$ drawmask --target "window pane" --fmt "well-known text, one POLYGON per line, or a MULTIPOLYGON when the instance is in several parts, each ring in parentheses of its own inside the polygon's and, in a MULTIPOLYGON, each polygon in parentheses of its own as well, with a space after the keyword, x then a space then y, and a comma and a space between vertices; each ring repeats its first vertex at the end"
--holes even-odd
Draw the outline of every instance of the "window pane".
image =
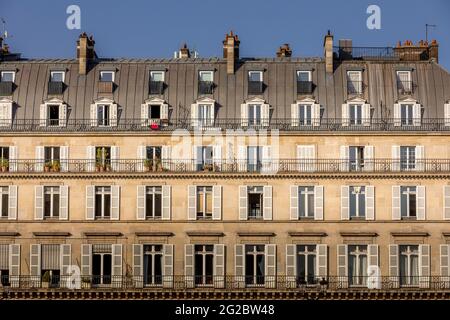
POLYGON ((160 82, 164 81, 163 80, 163 72, 151 72, 151 81, 160 82))
POLYGON ((146 216, 149 217, 153 217, 153 194, 147 194, 146 197, 146 216))
POLYGON ((254 72, 250 71, 249 74, 249 81, 262 81, 262 73, 260 72, 254 72))
POLYGON ((213 76, 212 72, 200 72, 200 79, 201 81, 212 82, 213 80, 213 76))
POLYGON ((1 75, 1 81, 4 82, 13 82, 14 74, 13 72, 2 72, 1 75))
POLYGON ((297 81, 310 81, 309 78, 309 72, 305 71, 299 71, 297 74, 297 81))
POLYGON ((105 217, 109 217, 110 216, 111 204, 111 195, 109 194, 105 194, 104 197, 104 215, 105 217))
POLYGON ((96 217, 101 217, 102 215, 102 196, 100 194, 96 194, 95 197, 95 213, 96 217))
POLYGON ((62 72, 51 72, 51 81, 54 82, 63 82, 63 77, 64 73, 62 72))
POLYGON ((210 215, 212 212, 212 193, 210 192, 209 191, 206 195, 206 213, 210 215))
POLYGON ((416 195, 414 194, 410 194, 409 200, 410 198, 409 207, 409 216, 414 217, 416 217, 416 195))
POLYGON ((51 196, 52 195, 45 193, 44 198, 44 216, 47 217, 51 217, 51 196))
POLYGON ((54 217, 58 217, 59 215, 60 197, 59 194, 54 194, 53 197, 53 215, 54 217))
POLYGON ((158 194, 155 194, 155 211, 154 213, 155 217, 161 217, 162 209, 162 196, 159 192, 158 194))
POLYGON ((100 81, 111 82, 113 81, 113 74, 115 73, 111 72, 101 72, 100 75, 100 81))
POLYGON ((2 209, 1 216, 3 217, 7 217, 8 215, 8 202, 9 200, 8 191, 3 190, 6 188, 2 188, 2 196, 1 194, 2 200, 1 198, 2 202, 1 211, 2 209))
POLYGON ((161 106, 159 105, 150 105, 149 107, 149 111, 150 119, 160 119, 161 115, 161 106))

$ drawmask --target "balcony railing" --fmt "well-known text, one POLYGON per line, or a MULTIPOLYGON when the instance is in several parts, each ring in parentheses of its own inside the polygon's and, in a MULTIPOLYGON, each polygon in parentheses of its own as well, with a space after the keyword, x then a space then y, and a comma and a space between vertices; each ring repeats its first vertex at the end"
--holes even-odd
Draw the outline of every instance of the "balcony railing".
POLYGON ((12 94, 14 90, 14 83, 10 81, 3 81, 1 82, 0 83, 0 96, 8 96, 12 95, 12 94))
POLYGON ((403 160, 381 159, 366 160, 362 163, 355 164, 353 160, 337 159, 310 159, 303 160, 293 159, 264 160, 253 163, 243 160, 216 159, 206 163, 200 163, 194 159, 169 159, 153 160, 125 159, 109 160, 105 162, 99 162, 95 160, 77 159, 61 160, 48 168, 48 163, 36 159, 20 160, 3 161, 1 171, 5 173, 32 173, 43 172, 51 174, 58 173, 91 173, 116 172, 120 173, 159 172, 188 173, 204 172, 213 173, 397 173, 401 172, 408 173, 450 173, 450 159, 428 159, 418 160, 406 166, 403 160))
POLYGON ((397 91, 399 95, 410 95, 414 93, 414 85, 413 81, 399 80, 397 82, 397 91))
POLYGON ((92 126, 92 119, 75 119, 71 118, 67 119, 63 126, 45 126, 41 120, 37 119, 16 119, 18 118, 0 120, 0 132, 6 133, 33 132, 138 132, 173 131, 179 129, 192 130, 199 129, 198 123, 202 122, 201 129, 208 130, 232 130, 263 129, 297 132, 333 132, 337 131, 354 132, 361 132, 365 131, 370 132, 376 131, 393 132, 408 132, 412 131, 427 132, 446 132, 450 131, 450 120, 442 118, 421 118, 419 125, 409 124, 402 124, 401 119, 387 118, 372 118, 369 122, 362 124, 350 124, 348 119, 332 118, 322 118, 319 122, 315 121, 313 125, 292 125, 293 122, 291 118, 276 118, 251 120, 244 121, 240 118, 215 118, 213 122, 200 119, 193 119, 189 118, 179 119, 168 119, 163 127, 161 126, 155 130, 147 126, 142 126, 143 120, 140 118, 125 118, 119 117, 116 125, 92 126))
POLYGON ((44 282, 40 276, 29 276, 25 275, 15 276, 2 276, 0 292, 8 290, 38 289, 59 290, 132 290, 193 290, 197 291, 208 290, 263 290, 294 291, 356 291, 360 290, 369 291, 427 291, 450 291, 450 276, 411 276, 399 277, 391 276, 369 277, 351 277, 331 276, 324 278, 317 278, 308 282, 301 278, 282 275, 274 276, 235 276, 231 275, 219 276, 208 276, 207 284, 199 281, 200 277, 182 275, 149 277, 137 276, 82 276, 77 279, 71 276, 53 276, 44 282))
POLYGON ((252 95, 262 94, 264 91, 264 83, 261 81, 248 81, 248 94, 254 94, 252 95))
POLYGON ((53 81, 49 81, 48 84, 48 94, 54 94, 56 95, 61 94, 64 92, 65 86, 64 82, 59 81, 57 82, 53 81))
POLYGON ((201 94, 212 94, 214 89, 214 83, 211 81, 199 81, 198 84, 198 93, 201 94))
POLYGON ((410 48, 406 47, 401 48, 385 47, 359 47, 335 46, 333 48, 335 60, 377 60, 412 61, 427 60, 430 56, 429 48, 416 48, 412 47, 410 48))
POLYGON ((311 94, 313 91, 313 82, 311 81, 297 81, 297 94, 311 94))
POLYGON ((363 81, 359 81, 349 80, 347 82, 347 94, 350 95, 359 95, 363 94, 364 86, 363 81))
POLYGON ((162 81, 150 81, 149 84, 149 94, 162 94, 164 90, 164 82, 162 81))

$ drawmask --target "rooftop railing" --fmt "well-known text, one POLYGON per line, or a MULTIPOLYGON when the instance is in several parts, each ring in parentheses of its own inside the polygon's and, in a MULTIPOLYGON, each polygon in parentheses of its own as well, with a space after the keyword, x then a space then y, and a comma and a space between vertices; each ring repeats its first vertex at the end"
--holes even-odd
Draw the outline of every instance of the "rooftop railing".
POLYGON ((358 47, 336 46, 333 49, 335 59, 340 60, 377 60, 410 61, 428 60, 429 56, 429 49, 426 47, 403 47, 399 48, 389 47, 358 47))

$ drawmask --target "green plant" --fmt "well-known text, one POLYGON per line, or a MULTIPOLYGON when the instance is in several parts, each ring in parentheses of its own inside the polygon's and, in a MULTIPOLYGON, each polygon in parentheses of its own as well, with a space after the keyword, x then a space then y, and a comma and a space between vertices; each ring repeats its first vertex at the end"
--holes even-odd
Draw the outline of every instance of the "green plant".
POLYGON ((152 166, 153 161, 149 159, 145 159, 144 162, 144 166, 147 168, 153 167, 152 166))
POLYGON ((52 167, 52 161, 49 161, 45 162, 44 166, 49 169, 52 167))
POLYGON ((42 278, 42 282, 50 282, 50 273, 51 272, 47 271, 43 274, 42 278))
POLYGON ((52 169, 55 171, 60 171, 61 166, 60 161, 56 160, 52 162, 52 169))
POLYGON ((0 157, 0 166, 3 167, 9 167, 9 163, 8 159, 6 159, 2 157, 1 159, 0 157))

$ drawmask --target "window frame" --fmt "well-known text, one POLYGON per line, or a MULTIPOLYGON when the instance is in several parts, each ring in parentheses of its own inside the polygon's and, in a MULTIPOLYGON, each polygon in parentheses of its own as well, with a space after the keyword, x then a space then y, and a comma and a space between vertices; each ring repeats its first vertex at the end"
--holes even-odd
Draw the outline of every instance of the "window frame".
POLYGON ((197 186, 196 189, 196 220, 212 220, 213 212, 213 187, 211 186, 197 186), (208 205, 207 197, 209 194, 211 201, 211 213, 207 212, 207 203, 208 205), (199 212, 199 203, 200 199, 201 199, 203 203, 202 204, 203 212, 199 212))
POLYGON ((165 71, 153 70, 151 70, 150 73, 150 81, 155 82, 163 82, 164 84, 165 78, 165 71), (163 80, 159 81, 152 80, 154 74, 162 74, 162 79, 163 80))
POLYGON ((60 71, 56 70, 54 71, 50 71, 50 80, 48 81, 53 82, 60 82, 64 83, 65 81, 65 71, 60 71), (62 81, 52 81, 52 78, 54 74, 59 74, 57 73, 62 74, 62 81))
POLYGON ((360 126, 358 125, 363 125, 364 120, 363 117, 363 112, 364 104, 360 103, 349 102, 348 105, 348 113, 349 111, 348 119, 350 125, 355 125, 360 126))
POLYGON ((299 126, 312 126, 313 122, 313 103, 311 103, 299 102, 298 104, 297 102, 298 114, 298 121, 299 126), (307 116, 308 114, 307 109, 309 109, 309 119, 307 116), (302 110, 302 106, 303 108, 303 113, 302 110), (303 119, 302 121, 302 117, 303 115, 303 119))
POLYGON ((418 195, 417 186, 400 186, 400 215, 401 219, 417 219, 417 204, 418 200, 417 197, 418 195), (415 206, 414 211, 415 215, 411 215, 411 195, 414 195, 415 199, 415 206), (406 197, 406 208, 404 209, 403 206, 403 197, 406 197), (403 210, 405 210, 406 214, 407 215, 403 215, 403 210))
POLYGON ((346 74, 347 86, 347 94, 356 94, 356 95, 364 93, 363 92, 363 72, 360 70, 347 70, 346 74), (355 80, 351 78, 350 74, 358 74, 358 80, 355 80), (352 83, 354 92, 349 92, 349 83, 352 83), (352 81, 357 81, 357 85, 354 85, 356 84, 352 81))
POLYGON ((365 186, 349 186, 349 219, 366 219, 366 201, 367 203, 366 194, 366 190, 365 186), (351 198, 354 197, 355 199, 355 214, 353 217, 352 212, 352 203, 351 198), (360 197, 364 197, 364 206, 362 206, 363 214, 361 214, 360 209, 361 204, 360 203, 361 200, 360 197), (355 188, 359 188, 359 192, 356 192, 355 188))
POLYGON ((404 126, 413 126, 414 124, 414 103, 406 102, 401 102, 399 103, 400 113, 400 117, 401 125, 404 126), (403 111, 404 107, 408 107, 405 110, 405 119, 403 116, 403 111))
POLYGON ((198 73, 198 81, 201 82, 207 82, 214 83, 214 71, 210 70, 199 70, 198 73), (205 74, 209 74, 211 75, 211 79, 210 81, 202 80, 202 75, 205 74))
POLYGON ((112 190, 111 186, 95 186, 94 191, 94 218, 97 220, 109 220, 111 219, 112 209, 112 190), (109 201, 109 216, 105 216, 105 196, 108 195, 108 193, 110 198, 109 201), (101 215, 97 217, 97 206, 100 205, 101 207, 101 215), (101 199, 100 203, 97 203, 97 195, 101 195, 101 199), (109 188, 109 190, 106 189, 109 188))
POLYGON ((46 219, 59 219, 61 215, 60 208, 61 204, 61 191, 60 186, 52 186, 48 185, 50 186, 44 186, 43 189, 44 204, 43 213, 43 218, 46 219), (45 199, 46 195, 50 195, 50 206, 48 209, 50 214, 49 215, 45 214, 47 213, 47 208, 45 199), (55 198, 56 194, 58 197, 58 205, 56 209, 58 213, 58 215, 54 215, 55 209, 55 198), (55 193, 55 189, 57 190, 55 193))
POLYGON ((312 285, 317 283, 317 268, 318 258, 317 245, 309 244, 297 244, 295 248, 295 257, 296 273, 295 275, 297 280, 297 284, 301 284, 303 283, 307 285, 312 285), (308 275, 309 267, 309 257, 314 257, 313 274, 312 278, 308 275), (304 256, 304 268, 305 274, 300 276, 299 256, 304 256), (309 250, 313 248, 313 250, 309 250), (303 277, 303 282, 302 280, 303 277))
POLYGON ((347 265, 348 271, 349 285, 353 287, 358 287, 367 286, 367 278, 368 276, 367 272, 367 268, 360 268, 361 260, 362 257, 365 257, 366 265, 367 267, 369 262, 368 246, 363 244, 358 244, 356 245, 348 245, 347 250, 348 267, 347 265), (350 256, 354 256, 356 260, 356 275, 354 276, 350 274, 350 256), (353 282, 357 279, 357 283, 353 282), (364 248, 366 250, 360 250, 364 248))
POLYGON ((264 186, 248 186, 247 189, 247 216, 248 220, 263 220, 264 218, 264 211, 263 213, 264 207, 264 186), (250 200, 251 202, 250 195, 253 194, 258 194, 259 196, 259 203, 260 205, 259 210, 259 215, 255 215, 251 214, 251 209, 250 200))
POLYGON ((299 82, 305 82, 305 80, 300 80, 299 79, 299 75, 302 73, 307 73, 308 75, 308 80, 306 80, 308 82, 312 82, 312 71, 308 70, 297 70, 296 73, 296 81, 299 82))
POLYGON ((247 74, 248 76, 248 81, 251 82, 264 82, 263 73, 263 71, 257 70, 249 70, 247 74), (260 80, 251 80, 251 74, 253 73, 257 74, 256 73, 260 75, 260 80))
POLYGON ((1 185, 0 188, 0 219, 8 219, 9 215, 9 205, 10 207, 9 198, 10 194, 9 193, 9 187, 4 185, 1 185), (7 200, 6 208, 6 212, 3 211, 3 205, 4 207, 3 198, 6 194, 6 202, 7 200))
POLYGON ((163 273, 164 261, 163 263, 164 255, 164 250, 162 244, 143 244, 142 262, 143 272, 143 283, 145 287, 149 287, 162 285, 163 281, 163 277, 164 271, 163 273), (150 282, 145 281, 149 279, 147 274, 145 274, 145 266, 146 256, 150 257, 152 268, 151 266, 152 273, 150 282), (157 257, 159 257, 159 263, 161 264, 160 268, 161 272, 161 275, 157 275, 155 271, 157 257))
POLYGON ((145 219, 148 220, 161 220, 162 218, 163 202, 162 191, 162 187, 160 186, 146 186, 145 191, 145 199, 146 203, 145 210, 145 219), (157 195, 160 195, 160 215, 156 217, 156 208, 157 208, 155 199, 157 195), (148 197, 152 197, 152 202, 151 215, 147 214, 149 213, 149 209, 147 205, 147 199, 148 197))
POLYGON ((103 70, 99 72, 99 81, 102 82, 114 82, 115 80, 115 71, 109 70, 103 70), (103 74, 111 74, 111 79, 110 81, 102 80, 103 74))
POLYGON ((299 186, 297 187, 298 197, 298 215, 299 219, 314 219, 315 213, 315 187, 313 186, 299 186), (309 215, 310 204, 309 203, 309 195, 311 195, 312 193, 312 201, 311 205, 312 209, 312 215, 309 215), (304 208, 305 215, 303 217, 301 213, 302 212, 301 208, 305 207, 304 208), (302 202, 303 198, 307 200, 302 202), (303 192, 302 189, 306 189, 303 192), (313 190, 308 190, 310 188, 313 190))
POLYGON ((411 263, 412 261, 412 256, 415 256, 420 269, 420 252, 419 245, 403 244, 405 245, 399 245, 398 256, 399 262, 398 260, 399 273, 398 271, 399 278, 399 282, 401 286, 419 286, 419 281, 418 277, 420 274, 420 270, 417 275, 413 279, 414 275, 412 273, 411 263), (402 267, 402 263, 405 258, 407 263, 407 268, 405 268, 407 273, 405 276, 401 274, 403 269, 402 267), (404 254, 405 248, 408 254, 404 254))
POLYGON ((412 71, 410 70, 397 70, 396 72, 397 88, 398 90, 402 88, 399 87, 400 82, 402 85, 404 90, 408 92, 411 92, 412 90, 412 71), (407 74, 407 80, 401 79, 400 74, 407 74), (404 81, 407 81, 407 84, 405 85, 404 81))
POLYGON ((244 269, 245 278, 245 282, 246 286, 251 287, 260 286, 264 286, 266 276, 265 272, 265 268, 267 263, 265 253, 265 245, 257 244, 246 244, 244 248, 245 270, 244 269), (248 256, 252 256, 252 274, 247 274, 248 266, 247 260, 248 256), (258 256, 262 256, 262 276, 258 274, 258 256), (250 252, 251 247, 253 249, 250 252), (262 248, 262 250, 258 250, 262 248))
POLYGON ((16 72, 14 71, 7 70, 4 70, 0 71, 0 82, 10 82, 14 83, 15 81, 15 76, 16 72), (3 75, 6 74, 12 74, 12 81, 3 81, 3 75))
POLYGON ((214 245, 208 244, 200 244, 198 245, 194 245, 194 268, 195 286, 214 286, 214 268, 215 260, 214 249, 214 245), (197 274, 197 267, 198 269, 197 259, 198 255, 200 257, 202 264, 200 268, 202 274, 197 274), (211 261, 212 265, 211 266, 212 274, 207 274, 208 267, 207 266, 208 261, 208 257, 212 257, 211 261), (197 250, 201 248, 203 250, 197 250))

